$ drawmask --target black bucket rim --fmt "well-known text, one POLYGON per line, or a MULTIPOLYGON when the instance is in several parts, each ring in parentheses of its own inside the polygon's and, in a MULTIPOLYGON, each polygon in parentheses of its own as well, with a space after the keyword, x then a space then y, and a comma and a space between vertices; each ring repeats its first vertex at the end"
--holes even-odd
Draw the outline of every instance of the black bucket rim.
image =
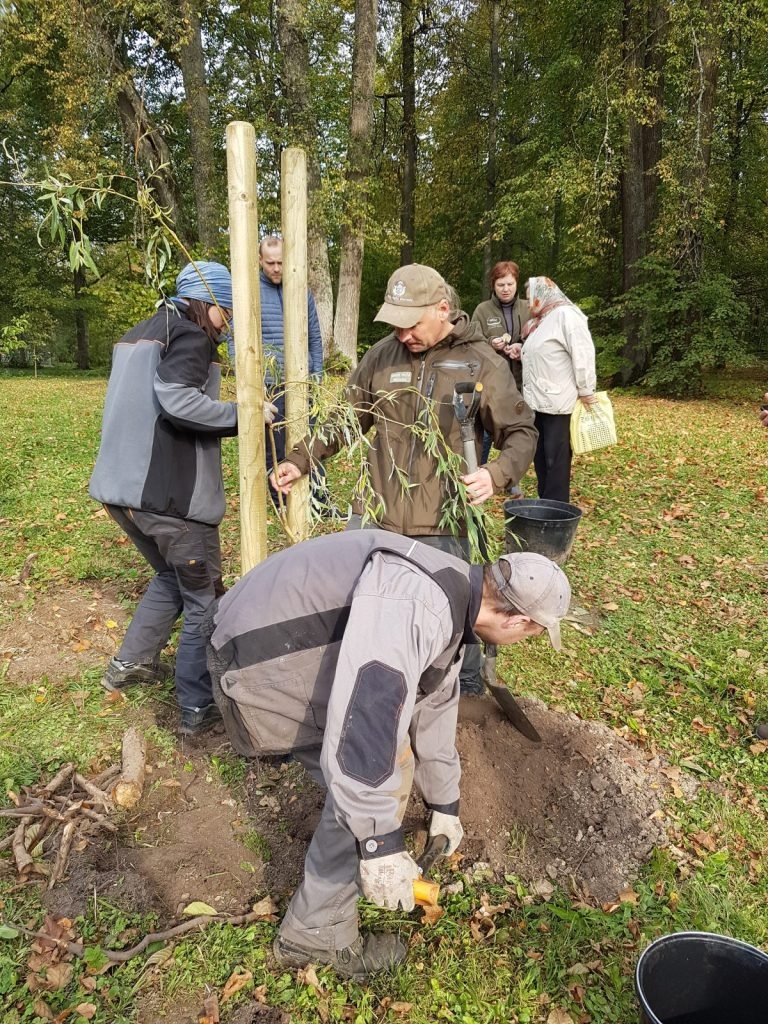
POLYGON ((689 940, 706 941, 717 945, 726 950, 745 952, 756 956, 757 960, 768 966, 768 952, 743 940, 715 932, 697 931, 683 931, 670 933, 658 937, 648 944, 639 956, 634 973, 635 990, 643 1013, 647 1015, 649 1021, 661 1022, 659 1018, 648 1002, 641 980, 641 975, 648 959, 666 945, 681 941, 689 940))
MULTIPOLYGON (((584 513, 581 508, 571 503, 563 502, 552 499, 511 499, 504 502, 503 509, 506 523, 515 518, 528 519, 537 518, 523 514, 528 509, 546 510, 548 509, 561 514, 551 522, 566 522, 580 519, 584 513)), ((540 522, 551 521, 539 519, 540 522)))

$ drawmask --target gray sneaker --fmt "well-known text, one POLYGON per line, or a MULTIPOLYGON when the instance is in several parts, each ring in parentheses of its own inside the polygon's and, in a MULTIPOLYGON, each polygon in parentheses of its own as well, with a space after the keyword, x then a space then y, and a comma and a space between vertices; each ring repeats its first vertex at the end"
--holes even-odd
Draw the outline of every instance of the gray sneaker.
POLYGON ((185 737, 191 737, 199 735, 205 732, 222 719, 220 708, 213 702, 202 708, 181 708, 180 724, 177 730, 178 734, 185 737))
POLYGON ((310 964, 331 965, 339 976, 362 981, 375 972, 391 969, 404 960, 406 953, 406 948, 396 935, 388 933, 360 935, 351 946, 337 951, 307 948, 287 940, 278 935, 273 942, 273 953, 279 966, 289 968, 304 968, 310 964))
POLYGON ((160 683, 174 675, 173 663, 158 657, 149 662, 138 663, 122 662, 114 656, 108 664, 101 684, 105 689, 112 692, 121 690, 131 685, 160 683))

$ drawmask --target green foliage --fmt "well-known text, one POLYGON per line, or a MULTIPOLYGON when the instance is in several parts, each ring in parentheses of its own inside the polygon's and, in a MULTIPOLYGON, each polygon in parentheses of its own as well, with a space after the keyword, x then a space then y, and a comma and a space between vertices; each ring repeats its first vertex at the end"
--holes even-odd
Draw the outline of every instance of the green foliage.
POLYGON ((683 397, 703 394, 706 372, 729 365, 736 366, 743 362, 744 335, 749 313, 747 303, 738 294, 735 282, 724 274, 713 272, 692 280, 666 261, 650 257, 639 264, 641 280, 623 299, 622 307, 637 315, 644 314, 644 330, 652 355, 651 367, 642 382, 650 391, 675 397, 683 397))

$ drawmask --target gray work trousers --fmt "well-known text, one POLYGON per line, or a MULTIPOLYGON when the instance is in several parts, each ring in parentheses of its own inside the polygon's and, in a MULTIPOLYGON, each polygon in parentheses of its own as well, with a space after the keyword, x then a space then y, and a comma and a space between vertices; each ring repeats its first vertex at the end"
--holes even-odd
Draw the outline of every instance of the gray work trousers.
MULTIPOLYGON (((353 944, 359 933, 357 901, 361 894, 358 870, 359 857, 355 836, 337 820, 336 808, 331 795, 327 793, 321 818, 310 843, 305 860, 304 878, 292 898, 280 927, 280 935, 287 940, 309 949, 335 951, 341 950, 353 944)), ((398 753, 402 781, 399 796, 398 820, 402 822, 412 784, 414 765, 410 744, 407 740, 398 753)), ((326 786, 320 767, 320 747, 294 751, 293 755, 319 784, 326 786)))
MULTIPOLYGON (((459 679, 461 692, 477 692, 482 693, 484 689, 481 677, 482 661, 482 653, 480 644, 467 644, 464 649, 463 659, 459 679)), ((449 535, 419 535, 412 538, 426 545, 450 554, 467 562, 471 562, 469 538, 449 535)), ((345 529, 361 529, 361 515, 351 514, 345 529)), ((377 524, 369 521, 365 528, 377 528, 377 524)))
POLYGON ((198 709, 212 703, 212 686, 206 663, 205 641, 200 628, 205 611, 214 599, 223 593, 221 578, 221 557, 218 528, 193 521, 105 504, 107 512, 156 572, 137 607, 117 656, 122 662, 145 663, 155 659, 167 644, 176 620, 183 613, 183 623, 177 651, 175 680, 177 702, 182 709, 198 709))

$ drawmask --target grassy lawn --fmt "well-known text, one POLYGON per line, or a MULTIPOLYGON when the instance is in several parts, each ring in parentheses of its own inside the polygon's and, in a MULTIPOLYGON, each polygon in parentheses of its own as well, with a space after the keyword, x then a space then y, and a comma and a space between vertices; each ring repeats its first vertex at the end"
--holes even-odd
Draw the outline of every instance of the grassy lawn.
MULTIPOLYGON (((391 915, 364 908, 364 919, 380 928, 396 925, 412 942, 406 967, 365 987, 341 981, 327 970, 307 979, 271 970, 268 954, 275 927, 267 922, 240 929, 216 926, 178 943, 157 987, 158 1019, 176 1020, 171 1007, 185 992, 203 1001, 205 984, 218 991, 238 966, 254 975, 239 998, 251 998, 259 985, 263 1000, 299 1021, 523 1022, 629 1024, 639 1018, 631 981, 637 956, 650 940, 667 932, 691 929, 720 931, 768 947, 768 746, 751 738, 755 721, 768 719, 768 570, 768 435, 756 418, 768 378, 768 367, 712 381, 706 400, 674 402, 628 394, 613 394, 620 444, 575 460, 572 499, 585 510, 568 570, 577 604, 599 617, 599 626, 564 626, 564 651, 558 655, 542 642, 499 651, 499 669, 519 693, 536 695, 551 705, 606 724, 648 755, 664 757, 673 778, 694 777, 701 785, 694 800, 686 800, 677 785, 667 807, 670 845, 656 851, 626 898, 599 908, 560 888, 547 901, 532 895, 514 875, 498 886, 463 878, 463 890, 441 898, 446 914, 434 927, 423 927, 415 915, 391 915), (494 930, 471 928, 483 903, 492 908, 494 930)), ((4 540, 0 584, 11 594, 21 573, 32 591, 78 586, 116 590, 130 606, 147 576, 141 561, 87 495, 88 477, 96 454, 104 380, 6 374, 0 377, 5 445, 0 460, 0 523, 4 540)), ((108 762, 140 698, 105 710, 97 669, 64 681, 41 702, 37 684, 10 685, 0 642, 0 806, 10 803, 4 793, 51 774, 70 758, 84 768, 108 762)), ((149 965, 143 955, 106 975, 97 975, 99 945, 106 947, 126 928, 149 931, 152 923, 95 903, 78 928, 92 955, 77 964, 70 983, 46 998, 53 1012, 74 1023, 135 1021, 135 995, 149 965)), ((26 983, 30 942, 12 926, 38 927, 44 918, 38 890, 0 871, 0 1018, 9 1022, 42 1021, 26 983)), ((230 509, 222 532, 227 582, 238 574, 237 444, 223 443, 230 509)), ((328 476, 336 499, 344 505, 355 469, 341 455, 328 476)), ((0 606, 0 632, 19 611, 17 595, 0 606)), ((503 537, 502 500, 495 499, 492 513, 497 542, 503 537)), ((270 545, 282 546, 280 530, 271 524, 270 545)), ((155 743, 174 742, 159 729, 155 743)), ((532 476, 524 489, 535 494, 532 476)), ((11 828, 2 820, 0 838, 11 828)))

